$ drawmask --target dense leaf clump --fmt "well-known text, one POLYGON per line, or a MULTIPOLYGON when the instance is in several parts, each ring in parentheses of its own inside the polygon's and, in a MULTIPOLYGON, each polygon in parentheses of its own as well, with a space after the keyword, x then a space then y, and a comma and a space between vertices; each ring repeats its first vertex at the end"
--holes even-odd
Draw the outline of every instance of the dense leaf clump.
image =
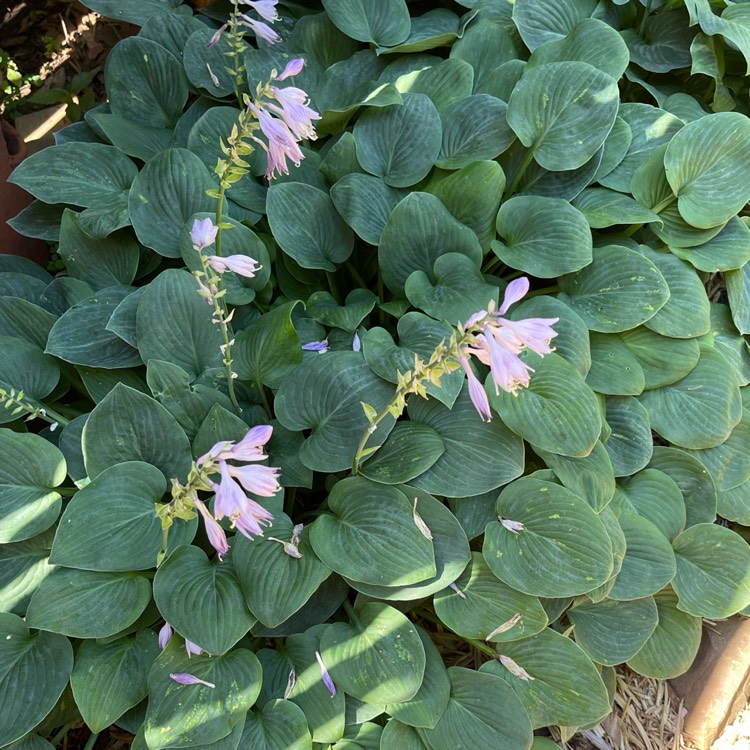
MULTIPOLYGON (((56 243, 64 271, 55 275, 11 255, 0 256, 0 526, 0 747, 34 748, 80 717, 96 733, 113 724, 132 733, 136 750, 194 747, 443 749, 544 747, 533 732, 555 724, 565 737, 602 719, 612 706, 616 664, 657 679, 682 674, 696 656, 703 621, 750 611, 750 358, 745 334, 750 333, 750 121, 748 109, 750 6, 711 0, 458 0, 451 2, 336 0, 279 3, 276 31, 251 20, 245 34, 215 34, 233 7, 220 0, 196 12, 178 0, 87 0, 87 6, 143 27, 112 50, 106 68, 107 102, 58 134, 58 144, 25 160, 12 177, 38 200, 11 222, 18 231, 56 243), (522 275, 532 291, 505 312, 506 325, 531 318, 554 321, 554 350, 522 351, 529 387, 496 387, 497 367, 451 360, 444 351, 477 312, 497 309, 522 275), (302 139, 298 166, 276 171, 247 121, 244 101, 290 66, 316 113, 317 140, 302 139), (259 425, 257 464, 224 470, 266 477, 275 490, 251 493, 255 533, 236 530, 215 469, 259 425), (216 288, 196 227, 208 232, 219 222, 223 256, 254 273, 226 270, 216 288), (459 636, 483 665, 445 649, 444 630, 459 636), (403 383, 435 361, 444 369, 409 393, 403 383)), ((239 10, 275 13, 265 0, 239 10)))

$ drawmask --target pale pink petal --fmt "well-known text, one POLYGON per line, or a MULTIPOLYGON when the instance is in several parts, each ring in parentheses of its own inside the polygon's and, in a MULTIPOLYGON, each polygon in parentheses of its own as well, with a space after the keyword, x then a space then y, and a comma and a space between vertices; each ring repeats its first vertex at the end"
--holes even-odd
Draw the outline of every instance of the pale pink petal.
POLYGON ((278 493, 280 486, 278 481, 279 469, 257 464, 252 464, 239 467, 229 465, 227 467, 229 474, 240 482, 246 491, 262 497, 271 497, 278 493))
POLYGON ((276 77, 276 80, 281 81, 299 74, 303 69, 305 62, 303 58, 294 58, 288 62, 281 74, 276 77))
POLYGON ((461 356, 460 362, 468 378, 469 395, 473 404, 483 421, 491 421, 492 415, 487 394, 482 384, 474 373, 466 357, 461 356))
POLYGON ((508 310, 510 306, 518 301, 525 296, 529 289, 530 281, 525 277, 521 277, 510 282, 506 288, 503 302, 496 314, 502 315, 508 310))

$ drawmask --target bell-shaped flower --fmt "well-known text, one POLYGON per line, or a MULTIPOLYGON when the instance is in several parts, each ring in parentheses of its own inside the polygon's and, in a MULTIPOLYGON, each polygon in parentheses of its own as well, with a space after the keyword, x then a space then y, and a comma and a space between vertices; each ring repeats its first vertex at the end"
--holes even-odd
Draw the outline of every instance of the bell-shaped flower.
POLYGON ((218 227, 214 225, 210 217, 202 220, 196 219, 190 232, 191 242, 196 250, 201 250, 214 244, 218 231, 218 227))
POLYGON ((277 32, 265 23, 256 20, 245 14, 241 14, 240 16, 242 23, 253 31, 257 38, 262 39, 268 43, 273 44, 281 41, 281 38, 277 32))
POLYGON ((265 460, 268 456, 263 453, 262 447, 270 440, 273 431, 273 427, 269 425, 259 425, 250 429, 244 437, 226 453, 221 455, 221 458, 227 459, 231 459, 244 462, 265 460))
POLYGON ((235 482, 230 473, 230 468, 224 460, 219 462, 221 481, 219 485, 211 483, 216 495, 214 509, 217 520, 226 517, 230 518, 233 527, 237 529, 251 540, 253 535, 263 535, 262 525, 272 520, 272 515, 264 508, 247 497, 240 486, 235 482))
POLYGON ((227 465, 227 469, 230 475, 239 481, 246 491, 261 497, 271 497, 277 494, 280 489, 278 478, 280 469, 257 464, 251 464, 240 467, 227 465))
POLYGON ((304 157, 293 134, 285 122, 274 117, 269 111, 250 102, 248 107, 258 120, 261 130, 268 140, 268 145, 258 138, 254 139, 268 152, 268 164, 265 177, 270 180, 275 173, 288 174, 287 157, 298 167, 304 157))
POLYGON ((461 355, 460 362, 468 379, 469 394, 472 402, 483 421, 491 421, 492 415, 487 394, 482 384, 474 373, 466 357, 461 355))
POLYGON ((268 109, 280 115, 289 128, 299 140, 305 138, 313 140, 317 137, 312 121, 321 119, 321 115, 308 106, 309 98, 304 90, 291 86, 283 88, 272 86, 270 91, 281 106, 279 107, 272 103, 267 104, 268 109))
POLYGON ((221 256, 211 255, 207 257, 206 261, 217 273, 222 274, 226 271, 231 271, 239 275, 250 278, 254 277, 256 272, 259 268, 257 261, 247 256, 240 254, 235 255, 221 256))
POLYGON ((220 557, 224 556, 228 552, 229 546, 224 530, 211 514, 202 501, 195 497, 193 502, 203 518, 206 532, 210 543, 217 552, 220 557))
POLYGON ((273 22, 279 19, 276 8, 277 0, 240 0, 242 4, 250 6, 260 17, 269 22, 273 22))
POLYGON ((521 345, 541 355, 549 354, 554 350, 550 346, 551 339, 557 336, 557 332, 552 329, 551 325, 558 322, 559 318, 531 318, 514 321, 501 318, 497 320, 498 326, 497 330, 509 332, 521 345))

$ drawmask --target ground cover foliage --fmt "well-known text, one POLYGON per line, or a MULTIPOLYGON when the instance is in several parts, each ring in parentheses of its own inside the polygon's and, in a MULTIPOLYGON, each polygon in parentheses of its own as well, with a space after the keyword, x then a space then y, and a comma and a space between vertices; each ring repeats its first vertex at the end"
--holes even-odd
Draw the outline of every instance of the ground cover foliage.
POLYGON ((67 273, 56 276, 20 259, 0 255, 0 384, 6 408, 0 415, 0 747, 40 748, 80 715, 95 734, 113 723, 135 734, 134 747, 422 749, 550 747, 535 731, 556 724, 565 735, 597 722, 611 710, 615 664, 661 679, 683 673, 697 654, 702 618, 724 618, 750 607, 750 388, 750 228, 743 212, 750 195, 748 92, 750 3, 600 0, 464 0, 460 3, 330 0, 279 4, 278 43, 226 34, 207 47, 232 7, 219 1, 196 13, 178 0, 87 0, 90 8, 143 26, 113 49, 105 70, 109 102, 58 134, 58 144, 24 161, 12 178, 38 199, 12 223, 20 232, 57 242, 67 273), (225 194, 223 248, 261 264, 254 274, 222 273, 223 300, 206 306, 204 247, 194 229, 216 221, 217 163, 241 114, 241 97, 300 57, 306 63, 293 82, 310 96, 318 139, 303 141, 300 165, 266 180, 267 152, 258 146, 225 194), (533 370, 528 388, 496 391, 489 369, 474 361, 492 412, 485 422, 460 368, 393 404, 418 356, 425 363, 459 324, 504 300, 507 283, 529 277, 532 291, 507 312, 508 319, 555 318, 554 353, 520 355, 533 370), (253 541, 233 529, 195 473, 218 458, 216 443, 241 441, 252 426, 284 488, 272 496, 251 495, 274 519, 253 541), (455 632, 487 658, 478 671, 446 665, 432 637, 441 628, 455 632), (722 272, 727 295, 711 302, 704 283, 722 272), (194 480, 203 505, 174 504, 194 480), (173 521, 165 541, 160 517, 173 521))

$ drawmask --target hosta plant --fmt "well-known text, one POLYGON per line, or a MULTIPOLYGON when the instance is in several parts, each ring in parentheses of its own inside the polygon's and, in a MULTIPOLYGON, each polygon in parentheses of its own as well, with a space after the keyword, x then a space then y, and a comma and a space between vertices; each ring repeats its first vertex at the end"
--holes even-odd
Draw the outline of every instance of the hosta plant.
POLYGON ((698 652, 702 618, 723 619, 750 607, 750 359, 745 335, 750 332, 750 161, 748 4, 703 0, 427 0, 215 1, 196 11, 176 0, 86 0, 91 9, 138 24, 141 32, 116 44, 105 67, 108 100, 16 169, 12 179, 38 199, 12 222, 16 230, 53 242, 65 270, 55 274, 8 255, 0 256, 0 709, 0 746, 26 750, 58 742, 82 720, 95 736, 112 725, 133 734, 136 750, 196 747, 421 749, 549 747, 547 726, 564 738, 601 720, 612 708, 615 665, 661 679, 684 673, 698 652))

